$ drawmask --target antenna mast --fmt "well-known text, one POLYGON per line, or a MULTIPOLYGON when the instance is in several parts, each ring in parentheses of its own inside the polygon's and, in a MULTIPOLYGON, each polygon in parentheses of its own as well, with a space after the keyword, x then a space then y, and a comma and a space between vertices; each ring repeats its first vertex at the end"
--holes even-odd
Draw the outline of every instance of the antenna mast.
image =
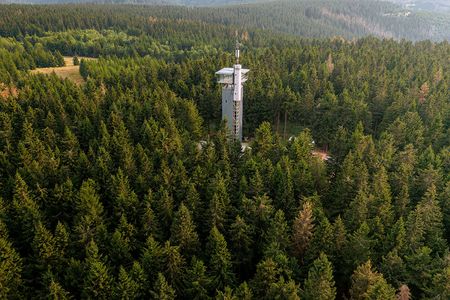
POLYGON ((239 64, 240 50, 240 44, 238 40, 236 38, 235 54, 236 60, 236 64, 239 64))

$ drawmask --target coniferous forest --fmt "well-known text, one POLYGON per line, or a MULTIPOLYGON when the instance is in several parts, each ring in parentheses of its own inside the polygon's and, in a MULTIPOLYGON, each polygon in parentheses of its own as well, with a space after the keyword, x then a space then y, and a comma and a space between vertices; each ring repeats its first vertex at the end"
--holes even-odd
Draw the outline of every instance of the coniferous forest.
MULTIPOLYGON (((305 28, 304 37, 260 29, 248 24, 219 21, 209 18, 182 17, 177 7, 69 5, 42 6, 0 5, 0 299, 194 299, 450 299, 450 45, 448 41, 407 41, 368 36, 350 40, 342 37, 328 38, 335 33, 305 28), (241 62, 250 71, 244 94, 244 132, 250 147, 245 149, 231 139, 221 118, 221 90, 213 73, 233 63, 236 37, 243 44, 241 62), (76 57, 83 84, 55 76, 29 72, 37 68, 64 66, 64 56, 76 57), (317 153, 327 151, 326 159, 317 153)), ((191 7, 192 15, 206 13, 191 7)))

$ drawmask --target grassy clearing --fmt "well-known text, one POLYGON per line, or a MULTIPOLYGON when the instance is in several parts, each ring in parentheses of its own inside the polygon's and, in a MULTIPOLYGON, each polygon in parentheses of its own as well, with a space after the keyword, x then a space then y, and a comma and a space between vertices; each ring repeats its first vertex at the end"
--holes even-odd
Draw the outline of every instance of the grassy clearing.
MULTIPOLYGON (((79 65, 73 65, 73 57, 64 57, 65 66, 61 67, 39 68, 31 71, 32 74, 40 73, 43 74, 49 74, 54 73, 58 76, 63 79, 68 79, 79 85, 83 84, 84 80, 80 74, 79 69, 79 65)), ((86 59, 90 60, 95 58, 83 57, 79 57, 79 59, 86 59)))

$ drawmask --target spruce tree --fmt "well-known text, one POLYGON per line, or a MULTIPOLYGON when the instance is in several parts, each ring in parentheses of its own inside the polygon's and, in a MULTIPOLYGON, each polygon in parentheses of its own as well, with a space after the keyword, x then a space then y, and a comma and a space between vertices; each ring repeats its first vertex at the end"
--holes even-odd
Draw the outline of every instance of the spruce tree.
POLYGON ((83 285, 82 296, 86 298, 107 299, 111 298, 113 291, 113 279, 109 273, 107 266, 102 262, 101 257, 98 252, 98 248, 94 241, 91 241, 88 245, 86 252, 85 270, 84 281, 83 285))
POLYGON ((22 282, 22 259, 9 241, 2 235, 0 239, 0 298, 7 299, 20 299, 24 296, 20 294, 23 289, 22 282))
POLYGON ((64 300, 69 299, 71 298, 69 293, 57 282, 53 280, 52 279, 48 288, 48 299, 57 300, 64 300))
POLYGON ((139 288, 140 288, 138 283, 127 273, 125 269, 121 266, 119 269, 119 272, 117 285, 114 290, 114 297, 117 299, 134 299, 138 298, 139 288))
POLYGON ((232 270, 231 255, 228 249, 226 240, 216 227, 214 226, 211 230, 210 234, 208 238, 207 248, 207 252, 209 259, 209 268, 212 280, 212 285, 218 289, 222 289, 227 286, 232 286, 235 281, 235 275, 232 270))
POLYGON ((153 290, 151 293, 153 299, 164 300, 173 300, 177 297, 175 291, 167 281, 162 273, 159 273, 156 281, 154 285, 153 290))
POLYGON ((237 273, 243 276, 247 275, 250 271, 254 250, 251 246, 254 244, 253 237, 253 230, 252 226, 246 223, 245 220, 238 215, 233 223, 230 227, 230 248, 231 252, 235 254, 235 258, 236 268, 238 271, 237 273))
POLYGON ((147 239, 141 255, 141 261, 142 267, 145 271, 147 277, 150 282, 154 282, 156 280, 158 273, 163 271, 164 261, 163 250, 160 244, 151 236, 147 238, 147 239))
POLYGON ((164 271, 163 273, 172 287, 176 290, 179 295, 182 290, 183 278, 185 272, 185 260, 180 251, 179 246, 172 246, 170 241, 166 241, 162 250, 164 271))
POLYGON ((321 253, 319 257, 314 262, 308 273, 308 277, 305 282, 304 286, 304 291, 303 296, 306 300, 310 299, 327 300, 331 300, 335 299, 336 295, 336 290, 333 275, 332 265, 325 254, 321 253))
POLYGON ((174 218, 171 229, 171 242, 179 246, 182 253, 188 256, 194 254, 197 249, 199 245, 199 241, 198 236, 196 232, 196 227, 192 219, 192 216, 188 208, 182 203, 179 208, 174 218))
POLYGON ((37 205, 28 189, 27 185, 18 172, 15 178, 15 183, 14 194, 12 204, 12 216, 13 229, 11 232, 11 236, 16 236, 19 248, 24 249, 28 249, 29 245, 30 245, 35 234, 35 227, 41 219, 41 214, 37 205))
POLYGON ((356 300, 376 299, 380 300, 384 299, 389 300, 395 300, 395 289, 390 286, 383 277, 383 275, 372 269, 372 265, 370 260, 365 263, 357 267, 352 276, 351 277, 351 286, 350 293, 351 299, 356 300))
POLYGON ((294 254, 298 259, 302 259, 305 252, 308 247, 310 242, 313 235, 314 225, 314 220, 312 212, 312 203, 308 201, 303 204, 303 208, 299 212, 297 216, 294 221, 292 229, 292 247, 294 254))
POLYGON ((83 183, 80 189, 77 201, 77 214, 75 217, 75 231, 79 240, 82 245, 86 245, 93 239, 99 239, 106 229, 104 224, 103 217, 104 209, 96 190, 94 181, 89 179, 83 183))
POLYGON ((199 260, 195 257, 193 257, 190 266, 187 271, 185 278, 185 289, 183 292, 184 296, 190 299, 196 299, 198 300, 209 299, 209 291, 211 284, 211 280, 207 274, 206 266, 204 265, 203 261, 199 260))
POLYGON ((427 246, 441 253, 446 250, 446 243, 444 239, 443 222, 443 216, 436 197, 436 187, 432 185, 418 204, 415 209, 408 216, 406 224, 409 241, 409 246, 414 250, 415 250, 423 246, 427 246))
POLYGON ((411 293, 409 287, 405 284, 402 284, 398 290, 397 295, 397 300, 410 300, 411 298, 411 293))

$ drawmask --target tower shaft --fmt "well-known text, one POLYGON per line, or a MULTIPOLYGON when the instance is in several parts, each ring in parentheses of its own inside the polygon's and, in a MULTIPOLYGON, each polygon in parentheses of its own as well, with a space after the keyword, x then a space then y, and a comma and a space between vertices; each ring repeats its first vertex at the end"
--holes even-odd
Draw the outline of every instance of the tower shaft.
POLYGON ((236 64, 231 68, 224 68, 215 74, 220 76, 218 82, 222 84, 222 118, 226 120, 229 131, 232 137, 238 141, 242 141, 242 130, 243 108, 243 84, 247 79, 246 74, 250 71, 247 69, 242 69, 242 67, 239 63, 239 51, 237 48, 236 53, 236 64))

